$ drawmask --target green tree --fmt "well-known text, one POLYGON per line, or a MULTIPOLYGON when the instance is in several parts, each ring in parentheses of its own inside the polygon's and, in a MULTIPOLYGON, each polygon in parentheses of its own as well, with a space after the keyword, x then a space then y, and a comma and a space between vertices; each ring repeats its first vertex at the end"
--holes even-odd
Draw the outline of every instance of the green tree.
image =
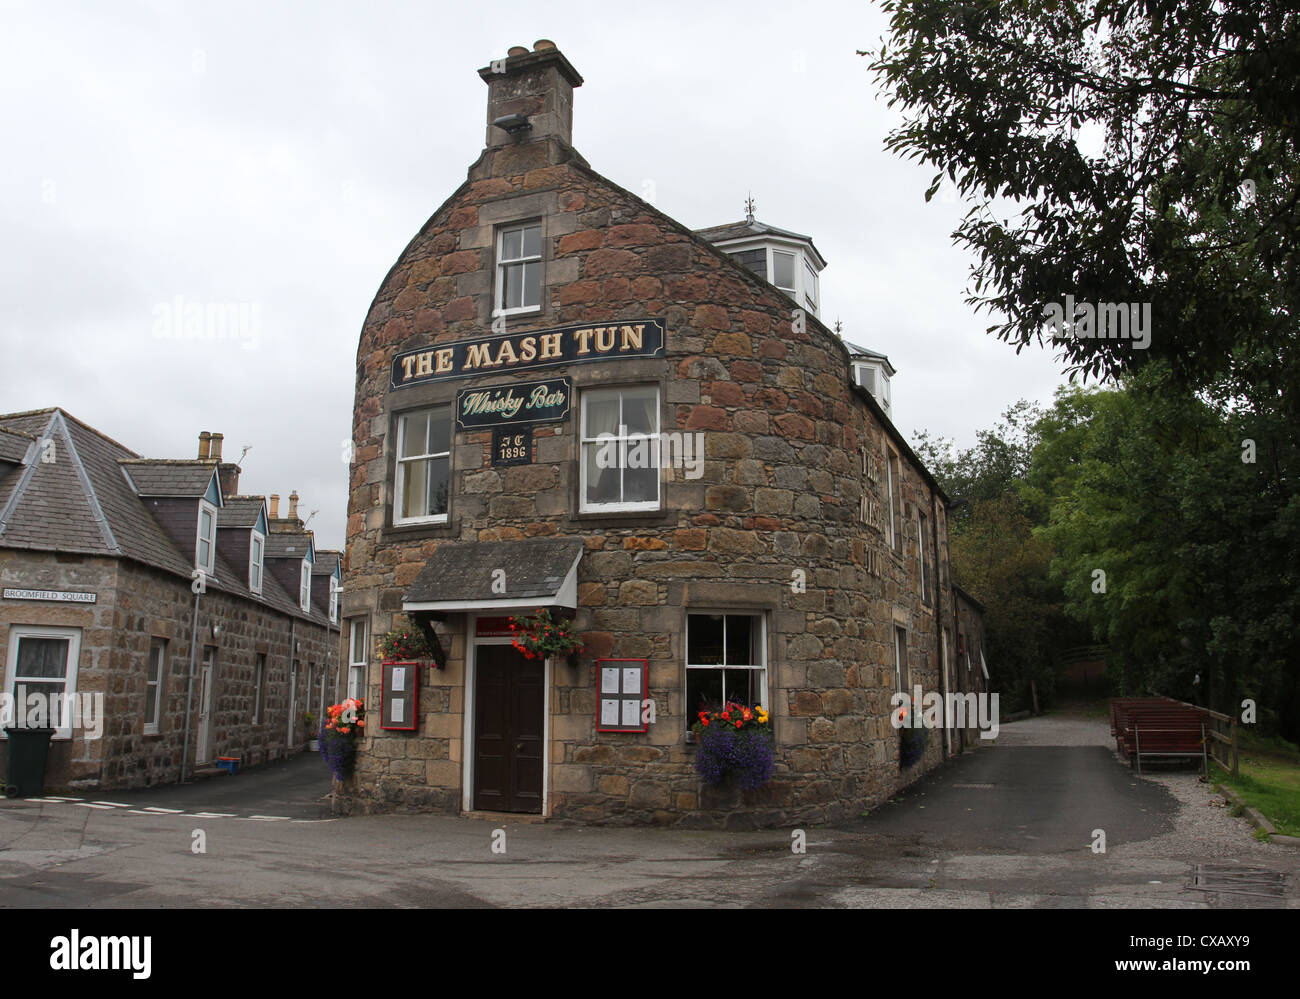
POLYGON ((1162 358, 1180 382, 1196 390, 1231 380, 1251 398, 1279 399, 1295 420, 1300 304, 1300 185, 1296 172, 1300 103, 1300 12, 1278 0, 885 0, 892 34, 869 56, 877 82, 905 119, 888 137, 887 148, 937 168, 927 200, 945 177, 975 203, 953 236, 975 254, 971 303, 1003 319, 989 330, 1018 348, 1043 340, 1046 307, 1068 295, 1088 303, 1151 303, 1152 326, 1149 349, 1134 349, 1130 340, 1068 337, 1058 341, 1072 372, 1112 377, 1162 358))

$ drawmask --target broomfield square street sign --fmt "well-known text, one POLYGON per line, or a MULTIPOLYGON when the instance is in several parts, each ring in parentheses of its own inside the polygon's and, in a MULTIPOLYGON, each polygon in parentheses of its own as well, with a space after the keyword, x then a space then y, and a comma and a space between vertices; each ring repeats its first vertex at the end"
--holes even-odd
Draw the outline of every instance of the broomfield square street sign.
POLYGON ((663 319, 651 318, 619 321, 616 325, 597 326, 583 324, 467 340, 438 347, 421 348, 394 355, 390 380, 393 388, 495 372, 526 370, 550 366, 632 357, 659 357, 665 354, 665 328, 663 319))

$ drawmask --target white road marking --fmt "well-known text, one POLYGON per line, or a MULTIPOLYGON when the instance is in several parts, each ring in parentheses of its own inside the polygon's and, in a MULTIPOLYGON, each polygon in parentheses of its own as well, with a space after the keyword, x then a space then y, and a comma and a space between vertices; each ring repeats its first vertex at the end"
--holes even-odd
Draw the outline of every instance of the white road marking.
POLYGON ((50 796, 42 800, 65 802, 79 802, 84 799, 69 797, 50 796))
POLYGON ((96 801, 95 804, 121 808, 130 808, 129 804, 107 801, 96 801))
POLYGON ((228 817, 236 817, 236 813, 223 813, 201 812, 191 813, 195 817, 205 818, 228 817))
POLYGON ((291 817, 285 816, 253 815, 245 817, 246 820, 261 821, 289 821, 291 817))
POLYGON ((81 802, 77 802, 78 806, 102 810, 112 810, 114 806, 97 804, 95 803, 81 802))
POLYGON ((165 808, 154 806, 147 806, 142 810, 149 813, 166 814, 180 814, 184 811, 180 809, 165 808))

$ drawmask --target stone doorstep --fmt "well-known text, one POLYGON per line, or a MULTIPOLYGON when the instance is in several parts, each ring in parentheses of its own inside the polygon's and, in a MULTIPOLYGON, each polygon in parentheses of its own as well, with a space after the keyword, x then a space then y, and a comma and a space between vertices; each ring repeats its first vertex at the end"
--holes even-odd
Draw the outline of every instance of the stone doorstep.
POLYGON ((542 814, 486 811, 478 811, 473 810, 460 813, 462 818, 505 823, 513 822, 518 823, 539 824, 547 822, 548 818, 542 814))

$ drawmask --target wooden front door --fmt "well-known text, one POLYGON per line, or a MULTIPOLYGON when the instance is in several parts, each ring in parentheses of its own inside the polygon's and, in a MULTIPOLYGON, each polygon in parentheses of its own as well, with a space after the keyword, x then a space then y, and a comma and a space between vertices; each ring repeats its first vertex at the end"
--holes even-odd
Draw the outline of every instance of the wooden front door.
POLYGON ((542 812, 544 745, 544 666, 539 659, 528 660, 510 645, 479 645, 476 651, 474 756, 474 808, 479 810, 534 813, 542 812))

